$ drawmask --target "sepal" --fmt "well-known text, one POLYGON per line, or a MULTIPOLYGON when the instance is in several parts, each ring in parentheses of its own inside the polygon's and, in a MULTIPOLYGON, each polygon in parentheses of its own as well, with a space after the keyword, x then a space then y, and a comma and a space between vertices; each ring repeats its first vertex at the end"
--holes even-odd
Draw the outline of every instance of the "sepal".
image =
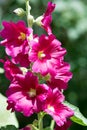
POLYGON ((38 19, 37 17, 35 21, 34 21, 38 26, 42 26, 42 22, 41 22, 43 18, 43 16, 39 16, 38 19))

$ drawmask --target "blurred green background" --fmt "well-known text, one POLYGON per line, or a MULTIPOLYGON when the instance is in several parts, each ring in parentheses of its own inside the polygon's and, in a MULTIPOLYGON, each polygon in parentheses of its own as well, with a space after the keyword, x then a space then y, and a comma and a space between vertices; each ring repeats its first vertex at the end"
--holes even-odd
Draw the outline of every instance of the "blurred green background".
MULTIPOLYGON (((71 70, 73 73, 73 77, 71 81, 69 82, 69 86, 67 90, 65 91, 66 99, 71 103, 79 107, 84 116, 87 117, 87 0, 53 0, 54 3, 56 3, 56 8, 53 14, 53 19, 52 26, 53 32, 56 36, 62 43, 63 44, 61 45, 67 49, 67 54, 65 57, 65 61, 69 62, 71 65, 71 70)), ((8 20, 14 21, 18 21, 20 18, 13 13, 13 10, 19 7, 23 7, 25 10, 25 0, 0 0, 0 30, 2 27, 1 23, 4 20, 10 21, 8 20)), ((48 0, 31 0, 31 4, 32 8, 31 12, 32 14, 35 18, 43 14, 44 10, 45 11, 48 0)), ((5 77, 2 71, 2 64, 0 64, 0 92, 5 95, 5 92, 8 86, 9 86, 9 82, 5 77)), ((36 115, 34 115, 30 118, 27 118, 25 117, 21 114, 17 113, 17 119, 18 117, 20 127, 22 127, 33 121, 34 117, 36 117, 36 115)), ((83 130, 87 130, 87 127, 84 127, 77 124, 73 123, 71 128, 69 129, 72 130, 79 130, 79 129, 83 130)), ((34 25, 35 33, 42 34, 43 32, 43 30, 35 26, 34 25)), ((0 47, 0 58, 3 58, 5 54, 4 49, 3 47, 0 47)), ((26 17, 22 18, 23 19, 26 21, 26 17)), ((49 118, 51 117, 48 117, 49 121, 50 120, 49 118)), ((46 122, 45 119, 44 119, 45 123, 46 122)))

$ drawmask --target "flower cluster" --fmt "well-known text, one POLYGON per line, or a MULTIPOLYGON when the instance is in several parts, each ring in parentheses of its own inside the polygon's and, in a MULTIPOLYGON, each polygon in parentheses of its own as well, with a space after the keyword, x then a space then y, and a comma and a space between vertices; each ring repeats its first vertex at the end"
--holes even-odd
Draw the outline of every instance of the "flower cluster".
POLYGON ((56 39, 55 35, 52 32, 50 25, 52 21, 52 17, 51 13, 52 13, 56 5, 51 2, 48 2, 47 10, 46 11, 43 15, 43 17, 41 21, 41 27, 47 31, 47 35, 44 34, 40 36, 33 34, 33 29, 29 27, 26 27, 26 24, 22 21, 18 21, 17 23, 4 21, 3 24, 4 28, 0 31, 0 36, 4 39, 0 44, 5 47, 6 53, 10 58, 6 58, 4 62, 5 75, 10 81, 10 85, 6 93, 8 100, 7 99, 8 104, 7 109, 10 110, 20 112, 24 114, 24 116, 30 116, 34 113, 38 113, 42 111, 50 115, 55 121, 57 126, 56 126, 55 130, 64 130, 68 128, 65 128, 68 119, 73 115, 73 111, 69 108, 63 104, 65 97, 62 92, 66 89, 67 89, 68 81, 72 78, 72 74, 70 71, 70 66, 68 63, 64 62, 64 57, 66 53, 66 49, 62 48, 61 43, 60 41, 56 39))

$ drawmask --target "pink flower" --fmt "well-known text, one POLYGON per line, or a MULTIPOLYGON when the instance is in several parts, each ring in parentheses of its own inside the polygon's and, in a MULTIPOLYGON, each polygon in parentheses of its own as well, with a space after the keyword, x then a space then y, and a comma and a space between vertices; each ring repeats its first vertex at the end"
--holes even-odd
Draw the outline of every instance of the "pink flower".
POLYGON ((20 64, 21 67, 29 67, 30 64, 28 52, 27 54, 19 53, 17 56, 12 58, 12 62, 15 64, 20 64))
POLYGON ((37 41, 32 41, 30 45, 31 47, 31 49, 29 53, 29 58, 31 62, 33 62, 32 70, 37 73, 41 73, 42 75, 46 75, 48 73, 52 70, 55 69, 56 66, 60 65, 60 61, 61 61, 66 52, 66 50, 65 49, 61 47, 61 43, 56 39, 54 35, 47 36, 45 35, 41 35, 38 39, 37 41))
POLYGON ((7 59, 4 63, 5 76, 10 80, 14 80, 13 79, 16 74, 22 74, 22 71, 14 64, 9 60, 7 59))
POLYGON ((57 66, 56 70, 55 71, 51 70, 53 71, 50 71, 50 78, 47 83, 48 83, 48 85, 52 88, 56 88, 56 87, 60 89, 61 90, 62 89, 66 89, 67 87, 68 80, 69 81, 72 77, 72 73, 70 71, 70 65, 69 64, 65 62, 61 62, 60 66, 57 66))
POLYGON ((67 121, 67 117, 68 118, 73 115, 73 111, 69 108, 63 104, 64 98, 63 94, 57 89, 54 89, 53 92, 49 92, 48 97, 47 97, 45 106, 44 111, 53 117, 53 118, 56 122, 56 124, 60 127, 64 125, 67 121))
MULTIPOLYGON (((26 27, 24 22, 23 21, 19 21, 16 23, 12 22, 8 22, 4 21, 3 23, 4 29, 0 32, 0 36, 5 39, 2 41, 1 40, 1 45, 5 46, 6 48, 5 47, 7 55, 11 56, 11 57, 16 59, 17 55, 18 56, 21 52, 23 57, 23 55, 27 55, 27 54, 29 50, 29 43, 28 45, 29 36, 31 35, 32 31, 32 30, 33 29, 29 28, 26 27)), ((21 57, 20 57, 21 59, 23 58, 21 57)))
POLYGON ((52 21, 52 13, 54 10, 55 6, 56 5, 51 2, 48 2, 48 5, 46 11, 43 15, 43 18, 41 22, 42 22, 42 26, 48 33, 49 34, 53 33, 52 32, 50 25, 52 21))
POLYGON ((9 88, 6 93, 8 98, 7 103, 8 101, 8 105, 7 109, 12 109, 12 111, 17 110, 15 111, 22 112, 25 116, 29 116, 35 112, 38 112, 42 110, 43 105, 46 98, 47 92, 48 94, 48 89, 49 89, 47 85, 43 84, 38 84, 38 80, 36 76, 34 76, 31 72, 27 72, 25 75, 21 75, 21 74, 16 75, 11 84, 9 88))
POLYGON ((55 130, 68 130, 68 129, 71 125, 72 124, 70 120, 68 120, 64 125, 60 127, 57 125, 56 126, 55 130))
POLYGON ((57 67, 57 72, 55 77, 56 79, 60 79, 63 80, 66 84, 72 77, 72 73, 70 71, 70 65, 66 62, 62 62, 60 67, 58 69, 57 67))

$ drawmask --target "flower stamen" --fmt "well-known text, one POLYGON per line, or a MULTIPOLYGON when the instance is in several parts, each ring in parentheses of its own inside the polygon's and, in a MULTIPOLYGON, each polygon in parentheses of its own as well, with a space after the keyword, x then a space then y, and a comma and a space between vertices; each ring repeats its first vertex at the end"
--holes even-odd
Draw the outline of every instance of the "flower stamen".
POLYGON ((18 39, 24 41, 26 38, 26 34, 22 32, 20 32, 20 37, 19 35, 18 39))
POLYGON ((36 90, 31 88, 29 92, 28 92, 30 97, 35 97, 36 95, 36 90))
POLYGON ((39 51, 38 53, 38 57, 41 61, 46 55, 42 52, 44 51, 39 51))

